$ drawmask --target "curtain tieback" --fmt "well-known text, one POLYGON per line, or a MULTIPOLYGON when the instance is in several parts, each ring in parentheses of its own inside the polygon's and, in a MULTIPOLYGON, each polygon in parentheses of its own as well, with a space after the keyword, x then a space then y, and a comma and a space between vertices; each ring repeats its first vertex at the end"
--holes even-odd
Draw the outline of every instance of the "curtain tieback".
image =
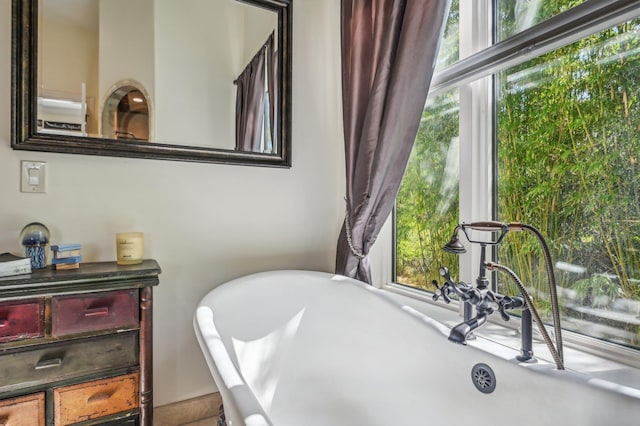
POLYGON ((345 220, 344 222, 347 242, 350 249, 353 255, 363 260, 367 255, 361 251, 354 247, 352 240, 352 236, 350 224, 350 219, 348 207, 345 212, 345 220))

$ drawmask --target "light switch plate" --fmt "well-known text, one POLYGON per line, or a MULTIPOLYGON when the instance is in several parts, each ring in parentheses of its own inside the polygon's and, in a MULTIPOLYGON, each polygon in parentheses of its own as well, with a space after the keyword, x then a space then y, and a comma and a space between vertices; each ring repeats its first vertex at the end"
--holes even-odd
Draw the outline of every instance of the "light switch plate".
POLYGON ((46 162, 34 161, 21 161, 21 192, 28 193, 46 193, 46 162))

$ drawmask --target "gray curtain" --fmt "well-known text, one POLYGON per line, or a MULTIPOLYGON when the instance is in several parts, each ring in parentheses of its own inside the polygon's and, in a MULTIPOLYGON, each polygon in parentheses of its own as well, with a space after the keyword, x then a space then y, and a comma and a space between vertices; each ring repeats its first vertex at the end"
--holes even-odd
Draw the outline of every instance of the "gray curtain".
POLYGON ((345 219, 337 244, 336 273, 341 274, 370 283, 371 279, 367 256, 381 228, 392 209, 416 135, 429 87, 451 0, 342 0, 341 20, 342 44, 343 111, 346 163, 346 212, 345 219))
POLYGON ((261 136, 264 123, 265 103, 265 72, 268 78, 268 89, 273 91, 273 34, 271 34, 265 43, 234 82, 237 87, 236 104, 236 150, 257 152, 261 151, 261 136))
POLYGON ((277 82, 280 80, 277 78, 278 66, 277 68, 278 60, 278 51, 273 47, 274 43, 273 38, 275 33, 272 33, 268 42, 271 47, 272 53, 267 52, 267 74, 269 103, 269 127, 272 145, 276 141, 277 133, 277 110, 276 106, 278 102, 277 94, 278 90, 277 82))

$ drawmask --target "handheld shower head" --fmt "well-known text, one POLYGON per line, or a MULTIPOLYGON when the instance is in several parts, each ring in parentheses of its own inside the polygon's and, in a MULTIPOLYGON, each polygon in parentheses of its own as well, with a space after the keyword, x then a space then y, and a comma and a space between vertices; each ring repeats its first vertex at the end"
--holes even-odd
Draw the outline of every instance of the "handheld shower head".
POLYGON ((442 249, 446 252, 454 254, 461 254, 466 253, 466 249, 460 241, 458 234, 461 229, 469 242, 476 243, 494 245, 498 244, 506 234, 508 231, 522 231, 523 226, 521 223, 517 222, 506 223, 494 221, 479 221, 481 222, 464 223, 464 222, 457 225, 454 230, 451 238, 442 249), (486 242, 473 240, 470 237, 467 230, 476 230, 496 233, 500 233, 495 240, 486 242))
POLYGON ((450 253, 455 254, 459 254, 466 253, 466 249, 460 241, 458 236, 458 232, 461 226, 456 226, 456 227, 451 238, 443 248, 444 251, 450 253))

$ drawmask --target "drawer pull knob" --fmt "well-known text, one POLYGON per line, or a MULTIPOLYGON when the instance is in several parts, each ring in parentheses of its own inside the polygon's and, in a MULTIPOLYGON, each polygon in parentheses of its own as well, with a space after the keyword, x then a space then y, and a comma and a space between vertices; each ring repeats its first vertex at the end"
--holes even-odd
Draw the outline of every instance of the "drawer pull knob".
POLYGON ((101 307, 99 308, 87 309, 84 314, 85 317, 104 316, 108 315, 109 313, 109 307, 101 307))
POLYGON ((62 358, 56 358, 52 359, 44 360, 38 362, 35 367, 36 370, 46 369, 49 368, 58 367, 62 365, 62 358))
MULTIPOLYGON (((0 328, 3 328, 7 326, 8 324, 8 320, 4 319, 2 320, 0 320, 0 328)), ((2 417, 0 417, 0 420, 2 420, 2 417)), ((0 422, 0 426, 2 425, 0 422)))
POLYGON ((87 399, 87 403, 91 403, 104 401, 109 399, 112 396, 113 392, 107 391, 106 392, 98 393, 94 395, 93 395, 87 399))

